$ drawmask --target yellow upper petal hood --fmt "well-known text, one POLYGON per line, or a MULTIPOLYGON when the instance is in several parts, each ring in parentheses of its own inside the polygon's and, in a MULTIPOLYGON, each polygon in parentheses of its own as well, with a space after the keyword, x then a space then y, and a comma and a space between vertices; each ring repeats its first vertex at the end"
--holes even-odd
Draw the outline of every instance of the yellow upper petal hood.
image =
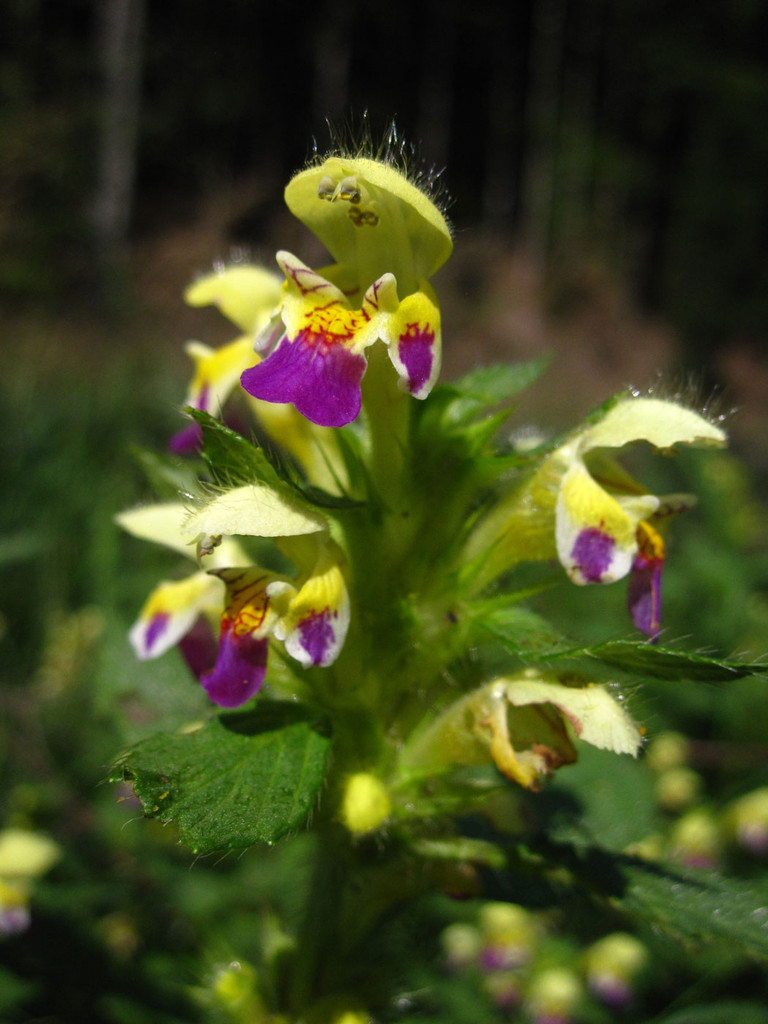
POLYGON ((403 295, 417 290, 419 279, 431 276, 450 256, 452 249, 451 233, 445 218, 428 196, 402 173, 388 163, 366 157, 331 156, 295 175, 285 190, 285 199, 289 208, 323 243, 338 263, 356 269, 359 288, 364 288, 388 271, 394 273, 403 295))
POLYGON ((632 442, 645 441, 660 449, 668 449, 677 444, 708 445, 723 446, 726 442, 726 436, 724 431, 697 413, 672 401, 648 397, 621 399, 596 423, 585 431, 579 439, 578 446, 582 453, 598 447, 619 448, 632 442))
POLYGON ((193 282, 185 291, 184 298, 188 305, 199 307, 215 304, 225 316, 245 332, 252 333, 264 326, 280 300, 282 282, 278 275, 259 266, 244 264, 235 264, 228 266, 223 266, 193 282))

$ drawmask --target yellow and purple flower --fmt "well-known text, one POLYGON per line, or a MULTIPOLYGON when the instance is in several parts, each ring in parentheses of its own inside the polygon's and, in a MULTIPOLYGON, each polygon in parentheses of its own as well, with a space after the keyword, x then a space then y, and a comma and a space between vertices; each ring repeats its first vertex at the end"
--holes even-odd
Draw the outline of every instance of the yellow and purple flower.
POLYGON ((386 343, 402 389, 417 398, 426 398, 439 374, 441 359, 441 330, 438 304, 427 279, 450 255, 452 244, 448 223, 428 196, 395 168, 369 158, 333 156, 295 176, 286 189, 286 204, 325 244, 338 263, 318 274, 288 252, 276 256, 285 276, 280 316, 257 339, 257 350, 264 354, 263 361, 245 370, 240 381, 250 395, 269 402, 290 403, 313 423, 324 426, 342 426, 357 418, 362 404, 361 383, 367 367, 364 351, 378 339, 386 343))
POLYGON ((26 931, 31 920, 29 907, 34 881, 50 870, 62 855, 58 845, 46 835, 20 828, 6 827, 0 830, 0 939, 26 931))
POLYGON ((269 329, 258 343, 266 345, 264 360, 242 372, 241 384, 249 394, 264 401, 293 404, 300 414, 319 426, 338 427, 356 420, 361 408, 361 382, 367 367, 364 350, 381 338, 388 346, 390 358, 399 374, 399 387, 417 398, 426 397, 436 380, 440 366, 440 334, 439 311, 433 297, 424 290, 409 296, 402 302, 398 301, 395 276, 385 274, 368 287, 359 309, 353 309, 341 289, 285 251, 276 257, 286 276, 281 314, 283 323, 269 329))
POLYGON ((456 764, 482 764, 491 760, 506 777, 528 789, 539 789, 542 781, 559 767, 577 761, 576 739, 599 748, 636 756, 642 742, 640 730, 607 687, 571 676, 564 676, 531 668, 487 683, 451 704, 436 718, 430 717, 424 731, 418 730, 405 746, 401 758, 401 765, 406 775, 438 771, 456 764))
POLYGON ((630 575, 629 607, 635 625, 653 639, 659 634, 661 621, 661 579, 665 550, 659 527, 667 517, 690 506, 696 499, 685 494, 661 498, 647 492, 607 453, 643 440, 659 450, 668 451, 678 444, 722 446, 726 441, 724 430, 698 414, 671 401, 647 397, 630 397, 617 401, 601 417, 574 434, 566 443, 554 450, 526 483, 500 502, 479 527, 471 542, 470 555, 488 551, 485 575, 497 575, 522 560, 557 557, 574 584, 610 583, 630 575))
MULTIPOLYGON (((242 336, 218 349, 213 349, 197 341, 189 341, 184 349, 194 362, 194 372, 184 405, 218 416, 231 393, 238 384, 241 373, 258 358, 253 349, 253 338, 268 321, 280 298, 280 280, 276 275, 257 265, 237 264, 222 266, 193 283, 185 292, 185 302, 195 307, 213 304, 244 332, 242 336)), ((184 455, 200 446, 201 434, 199 426, 193 423, 175 434, 170 443, 171 451, 184 455)))
POLYGON ((139 659, 156 658, 178 643, 211 699, 222 707, 237 707, 255 695, 265 679, 269 637, 282 641, 287 653, 305 666, 332 664, 343 646, 349 622, 349 602, 342 568, 343 554, 327 534, 325 520, 317 514, 300 508, 263 485, 251 484, 226 492, 191 514, 181 503, 152 506, 122 513, 117 520, 132 535, 164 544, 194 559, 197 555, 205 567, 181 580, 161 582, 150 595, 129 635, 139 659), (251 564, 234 535, 272 537, 297 569, 294 577, 267 571, 251 564), (214 644, 212 631, 219 624, 218 646, 214 644))
POLYGON ((201 684, 214 702, 223 707, 237 707, 249 699, 260 689, 266 674, 269 635, 283 642, 286 652, 305 667, 331 665, 343 646, 349 623, 349 601, 339 561, 340 553, 332 541, 313 539, 305 549, 305 555, 314 549, 314 563, 309 569, 305 561, 298 583, 254 567, 217 570, 216 574, 226 585, 225 607, 221 616, 218 655, 212 669, 201 676, 201 684))

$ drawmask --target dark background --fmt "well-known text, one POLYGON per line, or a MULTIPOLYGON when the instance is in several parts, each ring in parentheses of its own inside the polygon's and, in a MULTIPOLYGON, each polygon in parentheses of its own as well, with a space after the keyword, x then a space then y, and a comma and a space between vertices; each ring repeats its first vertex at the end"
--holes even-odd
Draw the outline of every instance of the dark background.
POLYGON ((206 196, 249 182, 253 193, 225 227, 232 242, 258 245, 267 237, 280 184, 305 161, 315 138, 321 150, 328 144, 326 117, 337 125, 357 124, 366 110, 374 138, 395 118, 400 135, 417 143, 426 162, 446 168, 455 227, 482 230, 551 262, 572 260, 575 253, 598 255, 620 272, 641 308, 664 313, 700 360, 734 340, 763 343, 768 299, 766 258, 768 141, 768 71, 763 40, 768 24, 766 5, 750 0, 669 3, 662 0, 535 0, 364 4, 338 0, 291 7, 259 0, 6 0, 0 15, 0 83, 4 108, 0 133, 0 294, 6 303, 93 301, 93 280, 123 246, 192 219, 206 196))

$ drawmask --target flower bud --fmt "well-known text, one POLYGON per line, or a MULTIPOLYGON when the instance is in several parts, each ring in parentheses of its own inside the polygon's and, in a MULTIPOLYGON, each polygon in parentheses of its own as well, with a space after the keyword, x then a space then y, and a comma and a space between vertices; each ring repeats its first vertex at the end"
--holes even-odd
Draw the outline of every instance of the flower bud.
POLYGON ((572 970, 562 967, 554 967, 543 970, 534 976, 529 986, 526 999, 526 1008, 529 1016, 535 1024, 567 1024, 574 1019, 583 997, 582 986, 577 976, 572 970))
POLYGON ((216 969, 211 982, 211 990, 218 1006, 226 1012, 229 1018, 237 1022, 266 1020, 266 1012, 258 988, 258 982, 255 969, 250 964, 233 961, 216 969))
POLYGON ((501 970, 485 975, 482 980, 482 986, 483 990, 497 1008, 508 1013, 520 1003, 521 995, 521 978, 518 972, 510 970, 501 970))
POLYGON ((708 869, 714 868, 720 860, 722 843, 719 828, 711 812, 703 808, 690 811, 675 823, 669 842, 669 853, 672 859, 689 867, 708 869))
POLYGON ((444 953, 446 966, 450 970, 456 970, 467 967, 476 961, 482 949, 483 941, 480 932, 473 925, 461 923, 455 923, 445 928, 442 932, 440 938, 444 953))
POLYGON ((657 861, 663 859, 665 852, 665 843, 664 836, 660 833, 652 833, 629 845, 623 851, 629 856, 636 857, 646 861, 657 861))
POLYGON ((530 960, 536 940, 537 932, 534 920, 526 910, 514 904, 495 902, 485 904, 480 913, 480 927, 485 941, 481 959, 482 966, 487 970, 507 969, 519 966, 530 960))
POLYGON ((25 932, 31 921, 28 905, 28 892, 25 886, 18 884, 7 884, 0 879, 0 938, 25 932))
POLYGON ((353 834, 362 835, 378 829, 387 819, 391 811, 390 799, 386 788, 376 777, 369 773, 361 772, 350 776, 347 781, 340 812, 341 821, 353 834))
POLYGON ((690 807, 701 794, 702 786, 702 780, 700 775, 692 769, 684 766, 665 769, 657 779, 655 790, 657 802, 663 810, 672 813, 681 813, 690 807))
POLYGON ((633 982, 648 962, 648 953, 645 946, 631 934, 617 932, 607 936, 592 945, 586 952, 586 967, 589 986, 592 992, 606 1004, 617 1010, 626 1007, 631 1000, 633 982))
POLYGON ((53 840, 44 835, 18 828, 6 828, 0 832, 0 876, 6 879, 31 879, 43 875, 54 865, 61 855, 60 848, 53 840))
POLYGON ((745 850, 754 856, 765 857, 768 853, 768 787, 763 787, 747 794, 732 803, 726 812, 724 823, 729 835, 745 850))
POLYGON ((647 748, 645 759, 649 767, 654 771, 659 773, 685 765, 688 758, 689 744, 687 738, 678 732, 669 731, 660 734, 652 739, 647 748))
POLYGON ((371 1016, 355 1002, 344 997, 331 996, 323 999, 314 1005, 309 1013, 301 1019, 301 1024, 371 1024, 371 1016))

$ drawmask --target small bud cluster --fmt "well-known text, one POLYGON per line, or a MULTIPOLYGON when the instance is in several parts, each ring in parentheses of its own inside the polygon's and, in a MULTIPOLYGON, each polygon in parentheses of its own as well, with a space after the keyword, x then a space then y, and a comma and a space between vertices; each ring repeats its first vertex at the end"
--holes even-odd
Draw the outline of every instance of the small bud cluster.
POLYGON ((719 869, 738 859, 765 860, 768 856, 768 786, 747 792, 719 809, 708 802, 704 776, 690 763, 696 759, 690 741, 676 731, 658 734, 647 748, 646 762, 655 775, 655 794, 657 805, 665 819, 663 828, 630 848, 629 852, 651 859, 673 861, 686 867, 707 870, 719 869))
POLYGON ((649 959, 647 948, 632 935, 621 932, 610 933, 585 948, 555 932, 546 916, 509 903, 483 903, 474 921, 451 924, 441 934, 445 968, 451 973, 475 981, 485 999, 501 1014, 520 1013, 520 1020, 534 1024, 569 1024, 593 1017, 596 1002, 618 1015, 633 1002, 649 959))

